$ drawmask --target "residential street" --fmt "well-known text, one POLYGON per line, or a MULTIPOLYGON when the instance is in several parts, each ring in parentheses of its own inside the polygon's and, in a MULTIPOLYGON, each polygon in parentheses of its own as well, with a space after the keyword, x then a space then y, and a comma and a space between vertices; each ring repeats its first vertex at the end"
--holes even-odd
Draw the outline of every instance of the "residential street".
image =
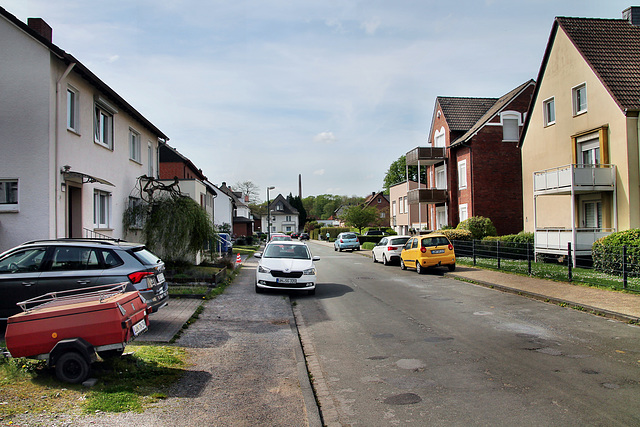
POLYGON ((328 246, 310 242, 311 251, 322 258, 318 263, 319 283, 315 297, 292 297, 307 358, 326 425, 639 425, 640 417, 636 404, 640 391, 640 329, 624 323, 442 277, 445 269, 420 276, 413 271, 402 271, 396 266, 383 266, 356 252, 335 252, 328 246))

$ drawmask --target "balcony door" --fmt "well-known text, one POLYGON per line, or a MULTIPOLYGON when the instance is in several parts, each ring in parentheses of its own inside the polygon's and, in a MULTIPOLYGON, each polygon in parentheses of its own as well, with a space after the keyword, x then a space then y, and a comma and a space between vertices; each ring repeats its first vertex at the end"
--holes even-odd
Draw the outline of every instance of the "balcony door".
POLYGON ((585 201, 583 204, 583 227, 588 228, 598 229, 602 228, 602 205, 600 201, 585 201))
POLYGON ((585 165, 600 165, 600 145, 599 140, 597 137, 594 139, 590 139, 583 142, 579 142, 579 160, 580 164, 585 165))

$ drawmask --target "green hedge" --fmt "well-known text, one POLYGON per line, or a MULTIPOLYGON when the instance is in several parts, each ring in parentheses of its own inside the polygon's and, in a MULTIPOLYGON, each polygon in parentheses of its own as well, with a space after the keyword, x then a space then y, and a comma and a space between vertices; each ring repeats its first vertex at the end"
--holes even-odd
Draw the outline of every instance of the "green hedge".
POLYGON ((596 241, 592 247, 593 268, 608 274, 621 274, 623 269, 622 263, 623 259, 623 246, 627 246, 627 253, 626 266, 627 272, 640 273, 640 229, 632 229, 613 233, 596 241))
POLYGON ((534 244, 534 234, 529 232, 521 232, 517 234, 506 235, 500 236, 487 236, 482 240, 493 241, 497 241, 509 243, 525 244, 529 243, 530 244, 534 244))
POLYGON ((341 227, 322 227, 319 232, 319 238, 322 240, 326 240, 326 235, 328 231, 330 235, 330 241, 334 241, 338 234, 339 234, 343 232, 349 232, 351 228, 341 227))
POLYGON ((371 242, 365 242, 365 243, 361 245, 362 249, 367 250, 372 250, 376 245, 375 243, 371 242))
POLYGON ((473 236, 470 230, 463 229, 445 229, 437 231, 443 234, 448 237, 452 241, 456 240, 459 241, 473 241, 473 236))
POLYGON ((490 219, 480 216, 474 216, 463 221, 459 223, 456 229, 461 230, 468 230, 472 233, 474 240, 481 240, 488 236, 496 236, 497 232, 495 227, 490 219))

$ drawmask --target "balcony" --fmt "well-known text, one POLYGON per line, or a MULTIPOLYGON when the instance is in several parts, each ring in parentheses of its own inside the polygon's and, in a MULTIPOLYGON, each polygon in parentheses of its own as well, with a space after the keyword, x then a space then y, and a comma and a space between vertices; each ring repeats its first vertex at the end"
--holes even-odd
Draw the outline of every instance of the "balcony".
POLYGON ((535 172, 534 173, 534 195, 553 194, 565 194, 594 192, 615 191, 616 170, 616 166, 607 164, 599 165, 585 165, 572 164, 535 172))
POLYGON ((406 153, 406 165, 416 165, 420 162, 420 165, 432 165, 443 161, 447 159, 446 147, 418 147, 406 153))
POLYGON ((536 252, 565 254, 567 253, 568 243, 572 242, 572 249, 578 254, 590 254, 593 243, 597 240, 610 234, 615 231, 614 229, 592 228, 576 228, 576 240, 573 242, 573 230, 561 228, 545 228, 543 229, 537 229, 535 233, 535 248, 536 252))
POLYGON ((447 189, 425 188, 420 188, 407 191, 407 200, 409 205, 414 205, 420 203, 434 204, 441 203, 445 203, 447 200, 447 189))

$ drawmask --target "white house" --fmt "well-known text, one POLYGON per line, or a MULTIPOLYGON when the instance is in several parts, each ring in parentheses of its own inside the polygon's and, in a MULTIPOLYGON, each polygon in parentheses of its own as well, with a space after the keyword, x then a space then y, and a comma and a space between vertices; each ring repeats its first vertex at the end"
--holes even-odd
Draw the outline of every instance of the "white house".
MULTIPOLYGON (((270 232, 273 233, 275 232, 290 233, 299 231, 299 214, 298 210, 291 206, 283 196, 280 194, 269 204, 270 220, 270 232)), ((262 230, 268 230, 269 224, 268 225, 269 218, 265 214, 262 219, 262 230)))
POLYGON ((0 99, 0 196, 0 250, 5 250, 27 240, 64 237, 91 237, 97 233, 116 238, 123 237, 122 215, 130 203, 135 203, 137 178, 141 176, 158 176, 158 143, 169 138, 75 58, 52 43, 52 29, 40 18, 30 18, 27 25, 0 7, 0 85, 2 92, 0 99))

